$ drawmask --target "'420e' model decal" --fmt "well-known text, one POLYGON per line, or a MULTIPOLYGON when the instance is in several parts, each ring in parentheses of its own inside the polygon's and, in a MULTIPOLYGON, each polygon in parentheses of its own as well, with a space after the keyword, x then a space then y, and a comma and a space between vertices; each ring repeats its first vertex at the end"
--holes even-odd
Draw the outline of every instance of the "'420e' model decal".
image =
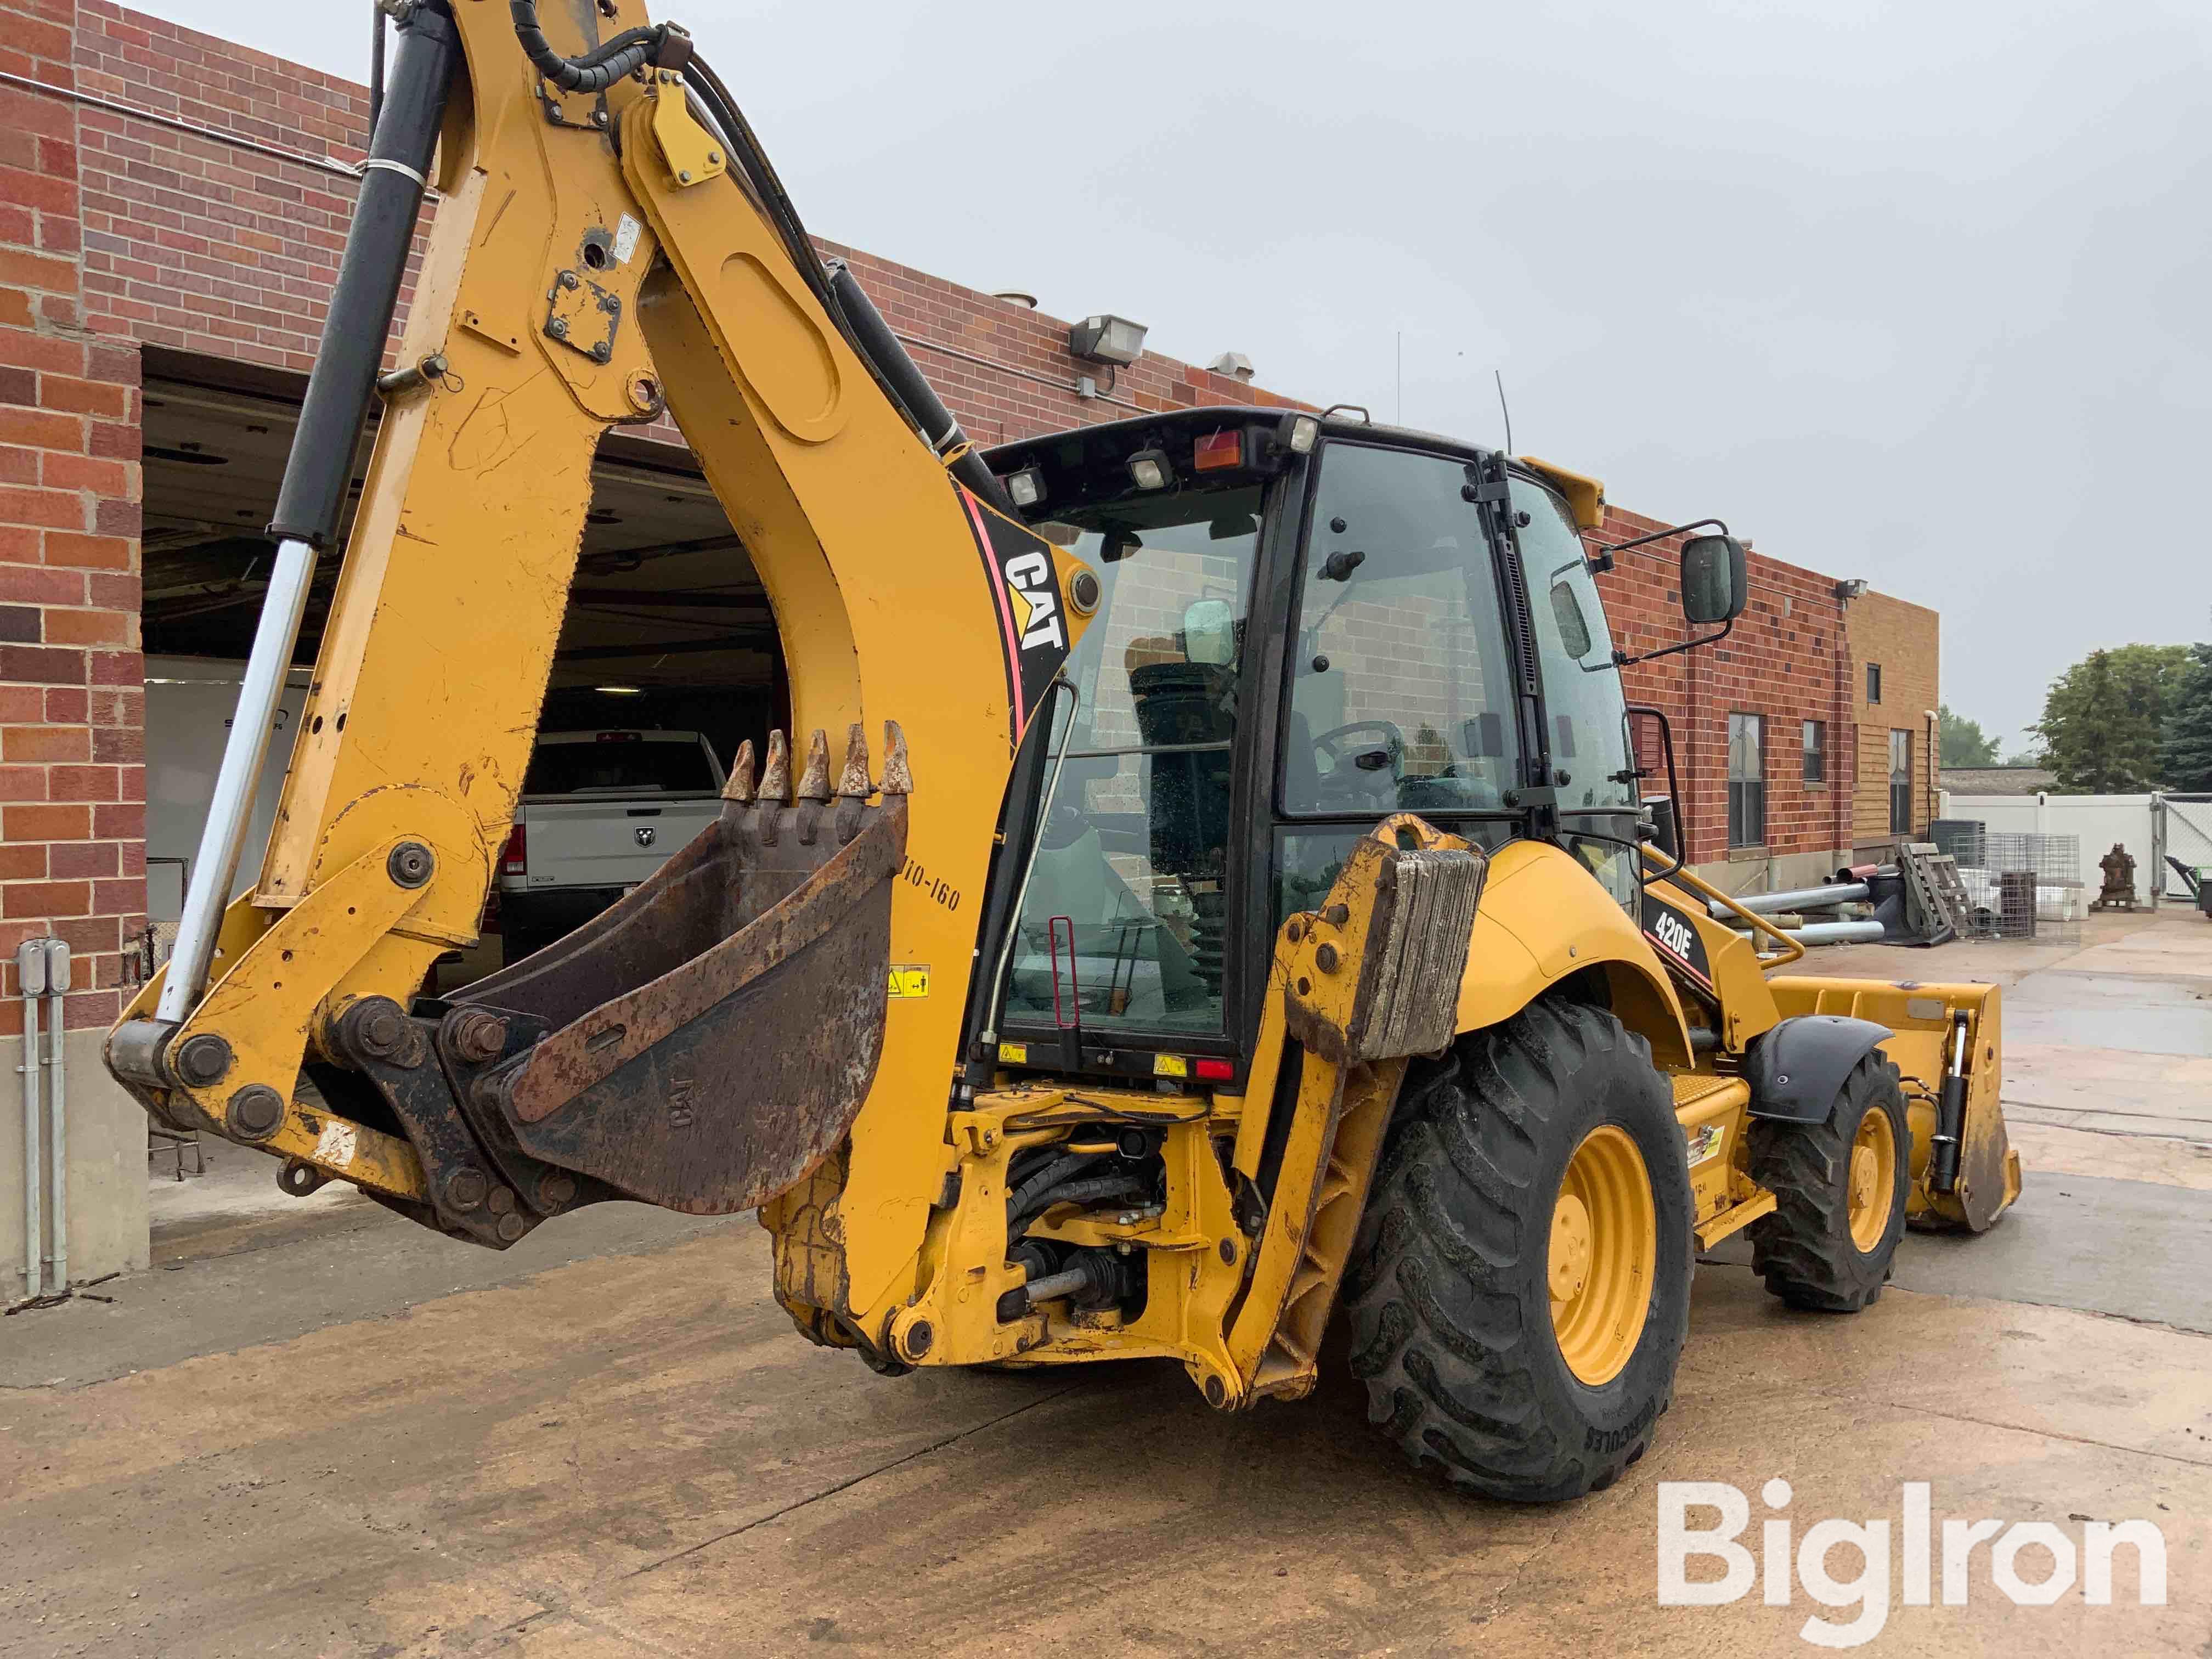
POLYGON ((1664 958, 1687 971, 1707 987, 1711 986, 1710 963, 1702 939, 1690 917, 1677 908, 1656 897, 1647 889, 1643 896, 1643 929, 1648 939, 1659 950, 1664 958))
POLYGON ((1060 563, 1054 545, 1025 526, 995 512, 956 483, 974 532, 1000 622, 1000 643, 1005 655, 1010 700, 1010 744, 1018 747, 1030 720, 1068 653, 1070 635, 1060 563))

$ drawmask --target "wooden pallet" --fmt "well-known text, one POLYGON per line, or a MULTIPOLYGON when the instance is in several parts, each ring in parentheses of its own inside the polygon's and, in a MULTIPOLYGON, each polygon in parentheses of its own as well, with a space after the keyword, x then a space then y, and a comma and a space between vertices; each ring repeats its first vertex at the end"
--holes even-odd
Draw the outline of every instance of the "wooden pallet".
POLYGON ((1936 924, 1935 932, 1946 927, 1960 938, 1972 935, 1972 904, 1959 874, 1955 858, 1929 843, 1905 843, 1899 847, 1899 864, 1912 902, 1908 908, 1916 909, 1936 924))

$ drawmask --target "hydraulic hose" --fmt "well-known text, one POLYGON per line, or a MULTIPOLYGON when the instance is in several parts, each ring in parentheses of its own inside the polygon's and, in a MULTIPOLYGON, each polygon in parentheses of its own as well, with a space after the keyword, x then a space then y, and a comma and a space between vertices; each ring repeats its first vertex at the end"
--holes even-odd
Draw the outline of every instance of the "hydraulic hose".
POLYGON ((1072 1153, 1051 1158, 1036 1175, 1026 1177, 1008 1199, 1009 1217, 1022 1214, 1037 1195, 1048 1192, 1054 1185, 1113 1154, 1103 1153, 1072 1153))
POLYGON ((510 0, 510 12, 517 38, 534 67, 545 80, 562 91, 599 93, 649 62, 664 68, 680 69, 690 60, 690 37, 676 25, 665 23, 627 30, 574 59, 563 57, 554 48, 538 23, 536 0, 510 0))
POLYGON ((728 89, 708 64, 695 56, 691 37, 672 22, 628 30, 575 58, 564 58, 554 48, 538 24, 537 0, 510 0, 510 13, 518 40, 540 76, 562 90, 598 93, 646 64, 685 72, 696 104, 721 138, 798 270, 888 397, 969 489, 1011 517, 1016 510, 945 406, 841 264, 834 274, 825 269, 763 149, 728 89))
POLYGON ((803 278, 893 404, 965 487, 1003 514, 1016 518, 1018 511, 949 410, 842 260, 822 260, 761 145, 726 86, 704 58, 691 57, 686 70, 687 82, 803 278))
POLYGON ((1067 1182, 1036 1195, 1010 1223, 1010 1231, 1024 1224, 1054 1205, 1066 1202, 1086 1203, 1104 1198, 1141 1195, 1147 1182, 1143 1176, 1132 1172, 1087 1178, 1067 1182))

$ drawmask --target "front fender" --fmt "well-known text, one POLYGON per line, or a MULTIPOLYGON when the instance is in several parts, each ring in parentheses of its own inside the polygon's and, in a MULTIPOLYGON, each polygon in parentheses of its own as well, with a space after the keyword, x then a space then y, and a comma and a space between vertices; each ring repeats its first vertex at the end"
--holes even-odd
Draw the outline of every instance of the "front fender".
POLYGON ((1742 1071, 1752 1089, 1751 1115, 1806 1123, 1824 1121, 1852 1070, 1866 1054, 1893 1036, 1889 1028, 1871 1021, 1843 1015, 1814 1014, 1785 1018, 1752 1041, 1746 1051, 1742 1071))
POLYGON ((1650 1043, 1655 1064, 1686 1069, 1694 1064, 1680 1000, 1637 923, 1581 861, 1550 842, 1515 841, 1492 855, 1486 885, 1478 909, 1457 1008, 1457 1029, 1463 1031, 1496 1025, 1571 975, 1593 968, 1605 973, 1613 1013, 1650 1043))

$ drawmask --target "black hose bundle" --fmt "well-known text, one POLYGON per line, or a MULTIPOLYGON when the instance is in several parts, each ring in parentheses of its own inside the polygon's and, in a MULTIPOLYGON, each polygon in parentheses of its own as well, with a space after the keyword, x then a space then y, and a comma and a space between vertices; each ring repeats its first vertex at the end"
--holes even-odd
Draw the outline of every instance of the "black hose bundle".
POLYGON ((554 48, 538 24, 536 0, 510 0, 510 11, 518 40, 534 66, 546 81, 562 91, 599 93, 649 62, 663 68, 681 69, 690 62, 691 48, 690 36, 676 25, 665 23, 626 30, 574 59, 565 58, 554 48))
POLYGON ((1066 1202, 1089 1203, 1109 1198, 1138 1199, 1144 1196, 1150 1183, 1146 1176, 1133 1170, 1126 1173, 1110 1174, 1068 1182, 1038 1194, 1012 1218, 1010 1233, 1054 1206, 1066 1202))
POLYGON ((1095 1164, 1111 1153, 1072 1153, 1048 1158, 1041 1166, 1025 1171, 1008 1196, 1009 1220, 1046 1206, 1036 1200, 1067 1178, 1095 1164))

